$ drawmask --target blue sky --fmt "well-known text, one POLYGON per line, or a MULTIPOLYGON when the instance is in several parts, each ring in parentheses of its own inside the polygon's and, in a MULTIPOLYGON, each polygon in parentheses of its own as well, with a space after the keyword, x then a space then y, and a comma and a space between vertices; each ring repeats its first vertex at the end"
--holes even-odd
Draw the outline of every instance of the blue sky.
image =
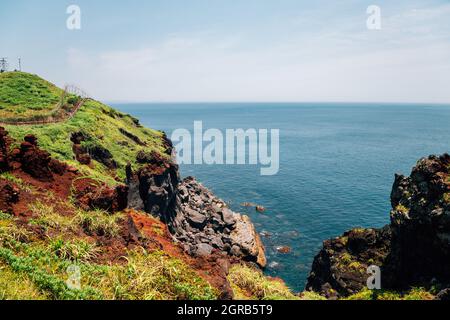
POLYGON ((17 57, 22 57, 24 70, 41 75, 59 85, 77 84, 96 98, 109 101, 299 101, 434 102, 450 103, 450 1, 434 0, 365 1, 355 0, 338 1, 268 0, 130 0, 124 1, 88 0, 2 0, 0 12, 0 56, 7 56, 14 67, 17 57), (367 15, 366 10, 369 5, 377 5, 381 8, 382 30, 368 30, 366 26, 367 15), (67 6, 75 4, 81 8, 81 30, 71 31, 66 28, 67 6))

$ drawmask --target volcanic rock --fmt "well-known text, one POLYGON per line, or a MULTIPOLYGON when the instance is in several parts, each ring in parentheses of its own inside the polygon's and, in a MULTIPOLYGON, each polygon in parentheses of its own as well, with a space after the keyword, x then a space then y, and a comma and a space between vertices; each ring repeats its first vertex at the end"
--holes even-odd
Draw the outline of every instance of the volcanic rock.
POLYGON ((415 286, 429 288, 433 283, 450 284, 450 156, 446 154, 421 159, 413 169, 410 176, 396 175, 391 195, 391 224, 382 229, 357 229, 347 232, 341 237, 324 242, 323 248, 316 257, 308 280, 307 289, 321 293, 329 297, 336 296, 347 296, 358 292, 366 286, 368 276, 366 271, 368 266, 375 265, 381 268, 383 289, 405 290, 415 286))
POLYGON ((1 212, 13 214, 13 204, 17 203, 19 200, 19 190, 14 186, 12 184, 5 180, 0 180, 0 210, 1 212))

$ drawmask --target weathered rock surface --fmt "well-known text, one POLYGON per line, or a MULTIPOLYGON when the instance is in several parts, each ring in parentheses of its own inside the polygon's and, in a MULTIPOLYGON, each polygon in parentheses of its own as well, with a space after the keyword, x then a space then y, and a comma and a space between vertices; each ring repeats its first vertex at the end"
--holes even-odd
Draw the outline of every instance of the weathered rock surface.
POLYGON ((98 209, 104 210, 113 213, 121 211, 127 208, 128 187, 124 185, 120 185, 115 188, 111 188, 105 185, 88 184, 80 186, 75 184, 74 191, 74 195, 78 206, 79 206, 85 210, 98 209))
POLYGON ((53 173, 62 175, 68 167, 66 165, 52 158, 48 152, 43 150, 38 147, 38 139, 33 135, 26 135, 24 141, 20 144, 20 148, 16 148, 10 151, 8 155, 8 161, 10 169, 15 170, 20 169, 36 179, 40 181, 47 182, 53 181, 53 173))
POLYGON ((257 263, 263 268, 266 264, 265 252, 262 243, 249 218, 231 211, 224 202, 216 197, 207 189, 191 177, 180 182, 178 167, 174 162, 166 159, 157 154, 140 152, 137 156, 137 162, 144 165, 136 174, 132 173, 130 167, 127 171, 127 179, 130 190, 128 197, 129 206, 136 209, 143 209, 152 215, 160 217, 168 226, 175 239, 180 242, 188 253, 193 256, 206 256, 217 253, 257 263), (135 196, 139 190, 139 197, 135 196))
POLYGON ((86 165, 90 164, 92 159, 97 161, 101 163, 105 166, 110 169, 116 169, 117 165, 110 151, 103 147, 97 144, 93 144, 88 147, 83 146, 83 142, 89 141, 93 139, 81 132, 74 132, 71 136, 71 140, 73 144, 72 149, 74 153, 76 160, 80 163, 86 165))
POLYGON ((178 187, 178 203, 179 209, 174 219, 175 225, 175 236, 179 241, 183 242, 187 251, 194 255, 200 255, 209 254, 213 249, 219 252, 256 263, 262 267, 265 267, 266 261, 264 249, 259 237, 252 223, 248 217, 236 213, 230 210, 224 202, 216 197, 207 189, 190 176, 180 183, 178 187))
POLYGON ((318 292, 329 298, 336 298, 342 296, 348 296, 359 292, 366 286, 367 280, 367 268, 371 265, 375 265, 380 266, 384 264, 390 250, 390 241, 391 235, 389 226, 382 229, 355 229, 345 233, 343 236, 330 240, 324 241, 323 248, 315 258, 313 263, 312 270, 308 279, 307 290, 318 292))
POLYGON ((420 160, 413 169, 409 178, 397 174, 391 197, 392 206, 391 217, 391 228, 393 232, 391 258, 389 268, 390 281, 393 286, 400 287, 411 285, 424 285, 428 283, 434 278, 441 283, 450 283, 450 156, 446 154, 440 157, 434 156, 420 160))
POLYGON ((8 133, 3 127, 0 127, 0 173, 10 170, 9 169, 8 155, 10 140, 9 142, 8 133))
POLYGON ((450 156, 446 154, 439 157, 433 156, 419 160, 409 177, 396 175, 391 197, 392 208, 390 225, 380 230, 370 229, 359 229, 348 232, 341 237, 324 242, 323 248, 315 259, 306 289, 323 293, 329 297, 338 296, 346 296, 359 291, 366 285, 368 276, 366 272, 368 265, 378 265, 382 272, 382 288, 387 289, 407 289, 411 287, 430 286, 437 283, 446 288, 450 282, 450 156))
POLYGON ((13 208, 12 206, 19 201, 19 190, 12 185, 12 184, 5 180, 0 180, 0 211, 4 213, 8 213, 12 214, 13 212, 13 208))

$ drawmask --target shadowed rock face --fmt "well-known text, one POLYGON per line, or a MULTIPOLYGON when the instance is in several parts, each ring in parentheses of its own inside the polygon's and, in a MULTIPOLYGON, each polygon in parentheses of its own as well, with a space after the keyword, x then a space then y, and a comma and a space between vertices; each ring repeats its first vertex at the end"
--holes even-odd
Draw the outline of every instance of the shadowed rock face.
POLYGON ((2 127, 0 127, 0 173, 4 172, 9 170, 8 155, 9 145, 8 132, 2 127))
POLYGON ((410 177, 396 175, 391 196, 391 224, 380 230, 368 229, 359 229, 351 231, 338 238, 324 242, 324 247, 314 261, 311 273, 308 280, 307 289, 323 293, 329 297, 346 296, 358 292, 366 286, 367 278, 366 271, 368 266, 376 265, 382 268, 382 288, 387 289, 404 289, 416 286, 428 286, 432 283, 437 283, 444 287, 450 285, 450 156, 446 154, 439 157, 433 156, 420 160, 413 169, 410 177))
POLYGON ((372 265, 382 266, 385 262, 390 252, 390 244, 391 234, 389 226, 382 229, 356 229, 346 232, 343 236, 330 240, 324 241, 323 248, 315 258, 306 288, 310 291, 318 292, 329 298, 337 298, 341 296, 348 296, 359 292, 366 286, 367 278, 367 268, 372 265))
POLYGON ((143 209, 152 215, 160 217, 168 226, 175 239, 182 244, 186 252, 194 256, 208 256, 214 253, 226 255, 240 259, 254 262, 263 267, 267 264, 263 246, 249 218, 232 212, 223 201, 214 196, 211 192, 191 177, 180 182, 178 167, 173 161, 169 161, 156 154, 139 153, 137 162, 146 165, 135 174, 131 173, 131 167, 127 171, 127 179, 130 190, 128 197, 129 206, 136 209, 143 209))
POLYGON ((398 288, 413 284, 429 283, 434 277, 439 283, 450 283, 450 182, 449 178, 450 168, 450 156, 446 154, 440 157, 433 156, 419 161, 408 178, 397 174, 391 197, 392 206, 391 217, 391 228, 393 233, 391 259, 389 269, 392 274, 391 283, 398 288))

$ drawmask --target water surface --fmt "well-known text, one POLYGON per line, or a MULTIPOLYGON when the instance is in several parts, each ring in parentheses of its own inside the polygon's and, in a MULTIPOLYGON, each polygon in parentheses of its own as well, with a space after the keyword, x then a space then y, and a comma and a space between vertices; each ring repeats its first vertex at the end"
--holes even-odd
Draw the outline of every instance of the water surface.
POLYGON ((292 289, 299 291, 303 289, 314 257, 325 239, 338 236, 352 227, 381 227, 389 223, 390 194, 395 172, 408 174, 418 159, 427 155, 448 152, 450 148, 450 106, 437 105, 340 104, 198 104, 114 104, 116 108, 138 117, 143 125, 167 132, 169 137, 174 129, 185 128, 192 131, 194 121, 201 120, 205 129, 266 128, 280 129, 280 170, 278 175, 267 177, 260 176, 259 166, 217 166, 197 165, 181 166, 182 176, 194 175, 206 186, 230 204, 233 209, 250 215, 259 232, 266 231, 274 235, 270 238, 264 238, 269 264, 267 274, 282 277, 292 289), (260 214, 239 205, 244 202, 253 202, 268 208, 266 213, 260 214), (292 254, 279 254, 275 248, 282 245, 291 246, 292 254))

